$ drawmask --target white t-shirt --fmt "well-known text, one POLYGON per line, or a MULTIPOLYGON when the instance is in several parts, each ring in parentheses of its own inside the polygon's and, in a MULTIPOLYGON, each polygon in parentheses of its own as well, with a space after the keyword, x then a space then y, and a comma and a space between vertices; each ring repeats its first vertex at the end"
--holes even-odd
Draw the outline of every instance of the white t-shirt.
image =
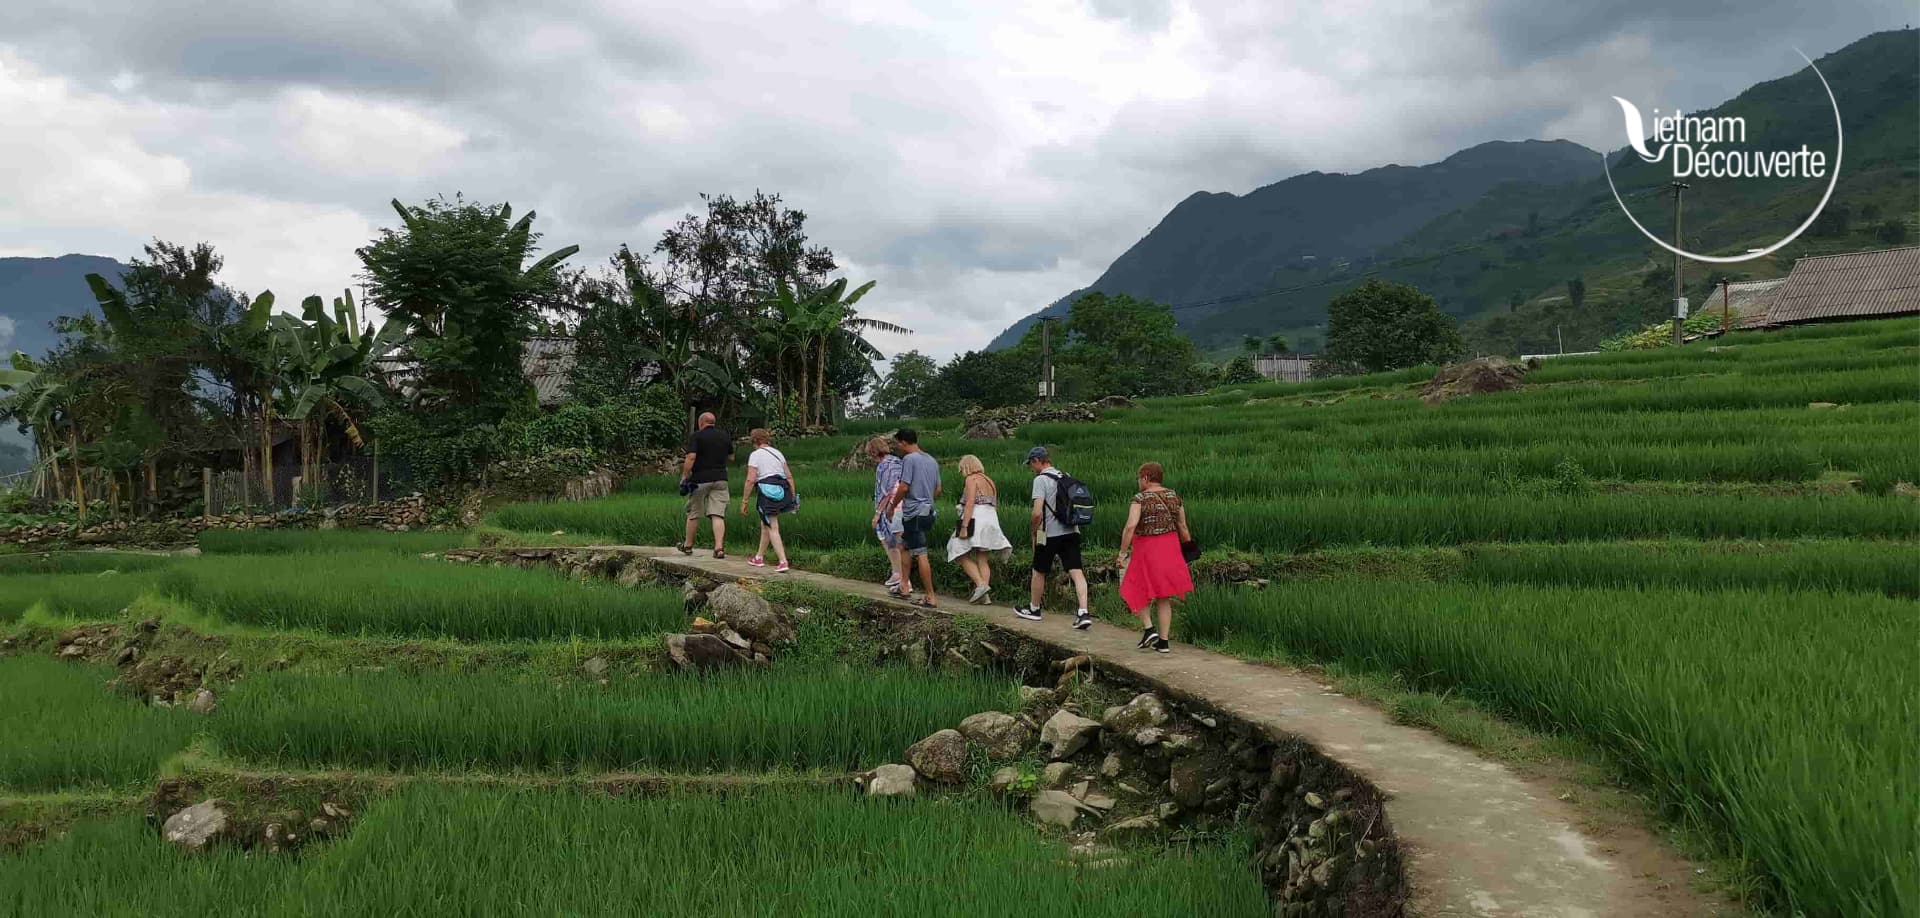
POLYGON ((750 455, 747 463, 757 474, 756 482, 774 476, 786 477, 791 480, 790 471, 784 456, 780 451, 770 446, 756 448, 750 455))

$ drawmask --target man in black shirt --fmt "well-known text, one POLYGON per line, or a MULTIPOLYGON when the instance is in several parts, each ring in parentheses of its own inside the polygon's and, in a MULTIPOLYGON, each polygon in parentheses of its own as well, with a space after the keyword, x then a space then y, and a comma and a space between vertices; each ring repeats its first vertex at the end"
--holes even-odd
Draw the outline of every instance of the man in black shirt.
POLYGON ((724 558, 725 513, 729 502, 728 483, 728 467, 734 451, 733 440, 727 432, 717 427, 715 417, 711 412, 699 415, 697 430, 688 440, 682 471, 682 491, 687 492, 685 541, 678 547, 683 554, 691 554, 699 520, 703 516, 711 520, 715 558, 724 558))

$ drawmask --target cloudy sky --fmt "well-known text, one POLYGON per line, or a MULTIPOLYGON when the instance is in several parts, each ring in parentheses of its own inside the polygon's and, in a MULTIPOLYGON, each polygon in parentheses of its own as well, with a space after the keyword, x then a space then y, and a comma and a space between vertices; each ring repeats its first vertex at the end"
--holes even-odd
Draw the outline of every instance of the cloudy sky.
POLYGON ((832 247, 855 280, 879 280, 862 309, 920 332, 881 344, 947 354, 981 345, 1010 321, 1094 278, 1176 202, 1195 190, 1242 192, 1299 172, 1424 163, 1486 139, 1564 138, 1611 149, 1623 144, 1611 94, 1696 109, 1796 68, 1795 45, 1816 56, 1914 18, 1910 0, 1857 0, 1834 7, 1795 0, 1593 2, 1369 0, 1331 4, 1190 0, 666 2, 453 0, 5 0, 0 14, 0 255, 104 254, 125 259, 148 237, 213 242, 227 257, 229 283, 291 302, 353 282, 355 247, 395 219, 386 202, 455 193, 537 209, 548 244, 580 243, 576 263, 598 264, 622 241, 644 250, 704 192, 777 192, 810 215, 811 237, 832 247))

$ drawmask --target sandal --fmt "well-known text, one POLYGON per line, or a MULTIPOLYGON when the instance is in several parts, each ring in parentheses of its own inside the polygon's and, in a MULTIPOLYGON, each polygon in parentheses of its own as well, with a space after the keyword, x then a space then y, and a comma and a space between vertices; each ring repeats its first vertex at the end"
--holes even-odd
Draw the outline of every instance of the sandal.
POLYGON ((711 556, 715 559, 726 559, 726 553, 722 550, 716 548, 711 556))
POLYGON ((693 546, 689 544, 676 545, 677 550, 683 555, 690 556, 693 551, 693 546))
POLYGON ((926 597, 922 596, 909 600, 912 605, 922 608, 932 610, 936 610, 939 608, 937 604, 926 597))

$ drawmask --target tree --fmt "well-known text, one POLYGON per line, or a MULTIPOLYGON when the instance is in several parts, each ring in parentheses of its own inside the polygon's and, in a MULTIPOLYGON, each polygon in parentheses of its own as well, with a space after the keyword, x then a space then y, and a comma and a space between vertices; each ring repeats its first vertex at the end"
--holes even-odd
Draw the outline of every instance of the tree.
POLYGON ((1271 353, 1278 354, 1284 354, 1289 353, 1291 349, 1289 341, 1285 336, 1278 334, 1274 334, 1267 340, 1266 347, 1271 353))
POLYGON ((926 406, 930 398, 938 394, 939 368, 933 359, 913 349, 894 356, 889 372, 872 394, 871 411, 875 416, 891 418, 927 416, 926 406))
POLYGON ((1258 371, 1250 355, 1242 353, 1229 362, 1225 369, 1222 380, 1223 384, 1248 384, 1261 382, 1264 378, 1258 371))
MULTIPOLYGON (((1087 293, 1070 305, 1064 340, 1055 357, 1056 376, 1065 391, 1089 398, 1107 395, 1167 395, 1195 391, 1200 385, 1192 342, 1179 332, 1172 311, 1164 305, 1136 299, 1127 294, 1087 293)), ((1018 349, 1038 349, 1039 323, 1025 334, 1018 349)))
POLYGON ((456 199, 435 198, 418 207, 391 202, 403 226, 383 229, 371 244, 358 250, 371 303, 404 323, 411 338, 409 348, 421 368, 416 400, 426 405, 455 410, 440 415, 457 424, 496 422, 527 401, 529 389, 521 368, 525 341, 542 321, 542 311, 561 306, 563 286, 558 267, 579 249, 568 245, 528 264, 540 237, 532 229, 533 211, 514 222, 510 204, 480 205, 456 199))
POLYGON ((1258 336, 1249 334, 1243 337, 1242 347, 1243 353, 1249 354, 1253 354, 1258 352, 1262 346, 1262 339, 1258 336))
POLYGON ((1906 242, 1908 233, 1905 223, 1898 219, 1890 219, 1876 226, 1876 237, 1880 242, 1890 245, 1901 245, 1906 242))
POLYGON ((1586 291, 1586 285, 1582 276, 1576 276, 1565 281, 1570 305, 1576 311, 1581 310, 1584 304, 1586 291))
POLYGON ((671 303, 644 259, 637 257, 624 245, 612 256, 609 275, 581 282, 580 358, 573 377, 609 396, 647 380, 670 386, 687 409, 689 430, 692 426, 694 408, 703 398, 738 394, 739 380, 722 361, 735 342, 711 333, 719 329, 703 320, 693 302, 671 303))
POLYGON ((285 417, 299 425, 303 482, 317 486, 321 452, 327 417, 336 420, 354 448, 364 447, 364 438, 354 413, 358 406, 377 407, 385 401, 382 393, 368 378, 375 362, 400 345, 406 334, 406 320, 391 315, 376 335, 371 328, 361 330, 350 293, 334 302, 334 315, 329 318, 318 295, 305 298, 301 318, 283 314, 272 316, 272 330, 284 359, 281 381, 285 392, 285 417))
POLYGON ((1455 320, 1441 311, 1431 297, 1410 286, 1372 278, 1334 298, 1328 305, 1328 335, 1323 360, 1335 372, 1372 372, 1449 361, 1466 350, 1455 320))
POLYGON ((826 423, 826 379, 830 343, 837 341, 868 360, 868 366, 883 355, 861 334, 866 331, 882 331, 897 334, 912 334, 911 330, 891 323, 859 316, 853 306, 876 285, 872 280, 847 293, 847 279, 841 277, 808 295, 800 308, 802 336, 812 342, 814 382, 810 424, 826 423))

